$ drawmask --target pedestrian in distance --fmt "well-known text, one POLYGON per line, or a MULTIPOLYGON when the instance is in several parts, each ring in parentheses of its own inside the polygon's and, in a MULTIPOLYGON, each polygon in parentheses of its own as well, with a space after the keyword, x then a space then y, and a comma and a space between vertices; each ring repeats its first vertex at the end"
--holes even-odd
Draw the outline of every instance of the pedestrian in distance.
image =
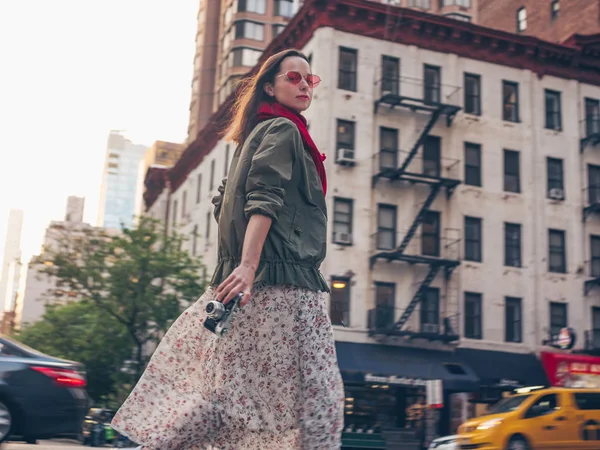
POLYGON ((230 167, 228 180, 224 180, 213 200, 215 217, 218 223, 218 263, 210 284, 205 293, 175 321, 155 351, 143 375, 114 418, 111 426, 138 444, 142 450, 218 449, 223 450, 336 450, 341 448, 344 394, 327 307, 328 286, 319 270, 326 253, 326 177, 324 159, 309 134, 306 119, 300 114, 309 107, 320 78, 312 72, 308 59, 300 51, 289 49, 274 55, 265 60, 254 74, 243 81, 236 98, 227 134, 237 145, 230 167), (235 318, 227 334, 220 335, 225 319, 207 319, 207 312, 218 310, 222 317, 235 318))

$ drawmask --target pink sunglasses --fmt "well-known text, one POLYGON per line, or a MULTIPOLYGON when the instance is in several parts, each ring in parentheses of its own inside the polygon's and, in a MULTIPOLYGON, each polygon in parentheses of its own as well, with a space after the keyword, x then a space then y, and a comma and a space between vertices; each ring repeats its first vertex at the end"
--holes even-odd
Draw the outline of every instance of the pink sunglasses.
POLYGON ((285 76, 289 82, 294 85, 298 85, 301 81, 304 78, 310 88, 316 88, 322 79, 317 75, 309 74, 304 77, 303 78, 302 74, 296 71, 289 71, 279 75, 276 77, 285 76))

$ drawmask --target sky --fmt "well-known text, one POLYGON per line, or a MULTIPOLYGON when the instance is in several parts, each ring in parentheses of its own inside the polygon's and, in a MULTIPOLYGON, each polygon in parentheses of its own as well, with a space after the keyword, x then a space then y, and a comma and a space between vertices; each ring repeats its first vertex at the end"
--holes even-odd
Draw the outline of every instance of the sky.
POLYGON ((39 252, 46 226, 52 220, 63 220, 68 195, 84 196, 86 200, 84 220, 96 225, 102 171, 109 129, 119 129, 134 142, 150 146, 156 139, 183 143, 187 132, 196 29, 196 16, 200 0, 0 0, 0 252, 4 246, 8 213, 11 208, 24 210, 24 222, 21 246, 25 262, 39 252))

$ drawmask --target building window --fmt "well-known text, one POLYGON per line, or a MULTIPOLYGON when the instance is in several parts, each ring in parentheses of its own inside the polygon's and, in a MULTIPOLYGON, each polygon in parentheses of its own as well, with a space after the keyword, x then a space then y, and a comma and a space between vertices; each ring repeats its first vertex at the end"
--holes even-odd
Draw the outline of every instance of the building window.
POLYGON ((440 293, 438 288, 429 287, 425 289, 421 302, 420 320, 421 332, 426 333, 432 333, 439 334, 439 314, 440 316, 439 299, 440 293))
POLYGON ((390 328, 394 325, 395 315, 395 283, 389 283, 375 282, 375 298, 376 304, 375 329, 390 328))
POLYGON ((482 339, 482 294, 478 293, 465 292, 465 295, 464 299, 465 303, 464 307, 465 311, 465 329, 464 334, 466 338, 475 339, 482 339))
POLYGON ((504 191, 507 192, 520 193, 520 169, 519 152, 505 149, 504 152, 504 191))
POLYGON ((465 142, 464 146, 465 158, 465 184, 468 185, 481 187, 482 185, 481 151, 481 145, 473 143, 465 142))
POLYGON ((585 110, 586 132, 586 137, 596 134, 600 133, 600 100, 587 98, 585 100, 585 110))
POLYGON ((550 335, 551 337, 559 335, 561 329, 566 328, 568 323, 567 310, 567 305, 564 303, 550 302, 550 335))
POLYGON ((464 8, 470 8, 471 6, 471 0, 440 0, 440 7, 447 6, 454 6, 454 5, 463 7, 464 8))
POLYGON ((209 191, 212 192, 214 188, 215 168, 215 161, 214 158, 211 162, 210 174, 209 183, 209 191))
POLYGON ((590 271, 589 275, 595 278, 600 278, 600 236, 594 235, 590 235, 590 251, 591 255, 590 266, 590 271))
POLYGON ((273 24, 272 27, 272 32, 273 38, 277 37, 285 28, 285 25, 281 24, 273 24))
POLYGON ((555 199, 563 199, 564 197, 563 165, 563 160, 561 159, 547 157, 547 192, 548 198, 555 199))
POLYGON ((519 84, 511 81, 502 81, 502 119, 508 122, 519 122, 519 84))
POLYGON ((339 244, 344 244, 348 245, 352 243, 352 228, 353 206, 353 200, 344 198, 334 198, 334 205, 333 230, 333 242, 339 244))
POLYGON ((469 261, 482 262, 482 219, 473 217, 465 216, 465 260, 469 261))
POLYGON ((588 201, 589 205, 595 205, 600 203, 600 166, 596 165, 588 164, 588 201))
POLYGON ((505 342, 513 342, 517 343, 522 342, 522 302, 521 298, 513 297, 505 297, 505 342))
POLYGON ((227 144, 225 148, 225 152, 224 171, 224 177, 227 177, 228 173, 229 166, 230 152, 230 144, 227 144))
POLYGON ((389 128, 381 127, 380 130, 380 142, 379 165, 380 171, 395 170, 398 168, 398 130, 389 128))
POLYGON ((441 174, 441 137, 428 135, 425 139, 423 146, 423 174, 430 177, 439 178, 441 174))
POLYGON ((421 255, 439 257, 440 255, 440 212, 428 210, 423 214, 421 245, 421 255))
POLYGON ((481 80, 479 75, 468 73, 464 73, 464 87, 465 91, 464 106, 465 113, 476 115, 481 115, 481 80))
POLYGON ((518 32, 522 32, 526 30, 527 26, 527 12, 525 7, 524 7, 517 9, 517 30, 518 32))
POLYGON ((554 20, 557 18, 558 18, 560 11, 560 4, 559 0, 553 0, 551 4, 551 19, 554 20))
POLYGON ((212 216, 211 212, 207 212, 206 217, 206 228, 205 230, 206 244, 208 244, 208 240, 210 237, 210 233, 211 225, 210 227, 212 216))
POLYGON ((173 200, 172 209, 172 225, 173 227, 176 225, 178 208, 178 204, 177 200, 173 200))
POLYGON ((431 0, 409 0, 408 5, 409 7, 413 7, 427 10, 431 8, 431 0))
POLYGON ((340 89, 351 91, 357 91, 357 50, 348 48, 340 47, 339 54, 339 64, 338 87, 340 89))
POLYGON ((197 204, 200 203, 201 198, 202 178, 202 174, 198 174, 197 177, 197 181, 196 198, 196 202, 197 204))
POLYGON ((198 225, 194 225, 193 233, 192 238, 192 255, 195 256, 197 255, 197 245, 198 229, 198 225))
POLYGON ((248 48, 238 48, 233 49, 229 55, 230 60, 228 65, 231 67, 252 67, 256 65, 259 59, 262 54, 262 51, 254 49, 248 48))
POLYGON ((333 325, 347 325, 349 322, 350 298, 350 283, 348 278, 334 277, 332 281, 330 300, 330 318, 333 325))
POLYGON ((289 18, 294 15, 293 0, 275 0, 274 5, 274 15, 289 18))
POLYGON ((395 205, 378 204, 378 218, 377 241, 377 249, 382 250, 393 250, 396 246, 396 227, 397 209, 395 205))
POLYGON ((252 12, 260 14, 265 14, 266 10, 266 0, 238 0, 238 7, 237 12, 252 12))
POLYGON ((185 217, 187 213, 187 191, 183 191, 182 198, 182 218, 186 218, 185 217))
POLYGON ((344 156, 354 159, 355 137, 355 122, 345 120, 337 119, 336 148, 339 154, 340 149, 344 149, 344 156))
POLYGON ((242 20, 244 21, 237 21, 235 24, 235 39, 251 39, 259 41, 264 41, 264 24, 259 23, 250 21, 242 20))
POLYGON ((561 109, 561 97, 560 92, 545 89, 545 111, 546 115, 545 126, 547 129, 558 130, 562 130, 561 109))
POLYGON ((505 223, 504 227, 505 239, 505 266, 512 267, 521 267, 522 263, 521 258, 521 224, 505 223))
POLYGON ((562 230, 555 230, 549 229, 549 264, 548 268, 549 272, 558 273, 566 273, 566 245, 565 232, 562 230))
POLYGON ((399 95, 400 70, 400 59, 393 57, 384 55, 382 58, 382 78, 381 83, 382 95, 388 94, 399 95))
POLYGON ((440 103, 441 99, 441 68, 438 66, 427 65, 427 63, 424 67, 424 100, 426 104, 440 103))

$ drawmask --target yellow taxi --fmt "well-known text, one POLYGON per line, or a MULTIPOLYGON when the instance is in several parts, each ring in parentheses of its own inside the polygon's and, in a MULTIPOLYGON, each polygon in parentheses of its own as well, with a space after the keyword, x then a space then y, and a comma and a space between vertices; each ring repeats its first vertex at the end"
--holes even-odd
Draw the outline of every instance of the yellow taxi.
POLYGON ((600 450, 600 389, 570 388, 547 388, 543 389, 525 389, 514 395, 504 399, 490 409, 487 414, 468 421, 460 426, 458 432, 458 442, 460 450, 541 450, 566 449, 570 450, 585 449, 600 450))

